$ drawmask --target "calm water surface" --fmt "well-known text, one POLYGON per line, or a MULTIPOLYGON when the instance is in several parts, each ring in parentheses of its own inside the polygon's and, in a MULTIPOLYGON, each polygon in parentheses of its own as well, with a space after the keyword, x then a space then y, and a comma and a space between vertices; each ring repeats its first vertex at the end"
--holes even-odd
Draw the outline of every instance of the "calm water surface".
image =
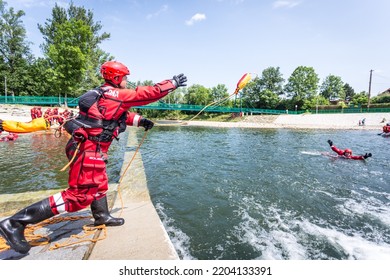
MULTIPOLYGON (((0 142, 0 195, 5 194, 52 189, 63 189, 67 187, 68 175, 68 169, 63 172, 60 171, 68 162, 65 152, 65 148, 68 138, 63 135, 57 139, 53 134, 45 133, 36 133, 32 134, 19 134, 19 138, 14 142, 0 142)), ((123 162, 123 157, 128 136, 126 132, 120 139, 118 144, 115 140, 110 149, 110 159, 108 165, 108 171, 110 182, 118 182, 120 169, 123 162)))
MULTIPOLYGON (((141 149, 151 197, 181 259, 200 259, 204 260, 229 259, 390 259, 390 198, 388 149, 390 145, 390 139, 377 136, 377 131, 349 131, 262 129, 236 129, 180 127, 155 127, 148 135, 141 149), (330 138, 340 148, 351 148, 355 154, 370 152, 374 155, 366 161, 345 160, 321 154, 328 152, 333 155, 327 142, 330 138)), ((58 171, 67 163, 64 153, 66 138, 57 139, 50 135, 21 135, 15 143, 0 143, 0 194, 52 188, 64 188, 67 184, 67 172, 58 171)), ((110 182, 118 181, 127 135, 123 135, 120 141, 111 145, 109 169, 110 182)), ((143 132, 140 128, 138 137, 142 137, 143 132)))

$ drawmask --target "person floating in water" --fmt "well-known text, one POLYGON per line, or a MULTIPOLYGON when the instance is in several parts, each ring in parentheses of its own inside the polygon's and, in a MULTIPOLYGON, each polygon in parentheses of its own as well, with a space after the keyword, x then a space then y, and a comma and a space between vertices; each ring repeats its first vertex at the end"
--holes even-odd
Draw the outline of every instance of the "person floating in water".
POLYGON ((385 137, 389 137, 390 135, 390 122, 387 122, 385 126, 384 125, 382 129, 383 131, 384 132, 377 134, 380 135, 381 135, 385 137))
POLYGON ((364 160, 373 155, 370 153, 365 153, 365 155, 357 155, 359 156, 352 155, 352 150, 347 148, 348 149, 343 150, 339 149, 335 146, 334 146, 332 141, 330 140, 327 141, 333 151, 335 152, 341 157, 348 159, 360 160, 364 160))

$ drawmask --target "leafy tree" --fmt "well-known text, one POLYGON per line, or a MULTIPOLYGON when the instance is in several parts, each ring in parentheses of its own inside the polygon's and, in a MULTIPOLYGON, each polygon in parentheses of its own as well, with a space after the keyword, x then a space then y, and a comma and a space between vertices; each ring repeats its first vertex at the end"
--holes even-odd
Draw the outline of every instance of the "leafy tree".
POLYGON ((93 19, 93 12, 82 7, 75 7, 71 1, 69 8, 66 10, 56 4, 52 11, 52 18, 47 20, 44 25, 38 25, 39 30, 43 34, 44 42, 41 46, 43 53, 47 57, 54 72, 53 77, 53 88, 60 93, 68 94, 75 96, 82 94, 88 88, 97 86, 97 82, 101 81, 99 77, 99 68, 102 63, 109 58, 108 54, 104 52, 99 48, 99 44, 110 37, 109 33, 98 34, 102 27, 99 22, 95 23, 93 19))
POLYGON ((105 32, 100 34, 103 27, 99 21, 94 21, 93 14, 92 10, 87 10, 83 7, 77 7, 73 5, 72 1, 68 10, 69 18, 73 18, 81 21, 86 24, 88 28, 92 31, 92 36, 88 42, 86 42, 86 45, 89 49, 89 56, 87 56, 87 61, 86 72, 84 78, 82 93, 91 88, 99 84, 102 80, 100 73, 100 65, 107 61, 115 58, 108 53, 102 50, 99 46, 102 42, 110 38, 110 34, 105 32))
POLYGON ((368 102, 368 95, 367 93, 363 91, 364 92, 358 93, 360 94, 355 94, 353 98, 352 99, 352 103, 356 105, 358 105, 367 104, 368 102))
POLYGON ((279 96, 274 92, 268 89, 264 89, 260 94, 260 99, 258 104, 258 108, 262 108, 271 109, 276 107, 280 100, 279 96))
POLYGON ((313 96, 309 98, 304 100, 302 107, 303 110, 313 110, 317 108, 317 106, 324 105, 329 105, 329 100, 324 97, 321 95, 316 95, 318 96, 313 96))
POLYGON ((275 108, 280 101, 279 95, 283 94, 283 84, 284 80, 281 73, 279 67, 269 67, 262 71, 262 77, 257 77, 251 82, 243 90, 243 106, 247 107, 258 108, 275 108))
POLYGON ((87 58, 86 65, 86 69, 84 77, 84 81, 82 82, 78 91, 76 94, 83 93, 90 89, 95 87, 103 82, 100 72, 100 67, 105 61, 113 60, 113 56, 106 53, 97 46, 96 50, 91 52, 87 58))
POLYGON ((55 96, 58 94, 53 90, 51 86, 53 83, 53 79, 54 73, 52 68, 51 68, 48 60, 44 58, 37 58, 33 63, 28 69, 28 76, 31 77, 26 87, 27 93, 28 91, 31 95, 38 96, 55 96))
POLYGON ((325 79, 321 86, 320 90, 320 94, 326 98, 329 99, 336 99, 338 98, 343 100, 345 99, 345 95, 343 83, 340 77, 338 76, 332 75, 328 75, 325 79))
MULTIPOLYGON (((210 94, 211 102, 218 102, 218 101, 228 97, 229 95, 226 85, 222 84, 218 84, 218 85, 212 88, 211 89, 210 94)), ((232 105, 232 100, 230 99, 228 99, 217 105, 221 106, 225 106, 228 107, 232 105)))
POLYGON ((88 30, 84 29, 83 22, 71 20, 62 24, 57 27, 55 42, 49 46, 47 55, 52 63, 54 70, 55 83, 54 88, 60 93, 75 95, 71 93, 74 93, 82 82, 85 71, 86 73, 87 58, 89 54, 87 47, 84 49, 76 44, 75 38, 80 37, 77 35, 88 37, 92 35, 88 30), (84 34, 76 34, 80 32, 84 34))
MULTIPOLYGON (((28 70, 29 66, 32 62, 33 58, 30 52, 29 44, 26 40, 26 32, 21 19, 25 14, 23 10, 15 11, 11 6, 7 11, 6 7, 7 3, 1 0, 0 1, 0 66, 1 76, 6 77, 7 83, 7 93, 14 95, 27 95, 29 94, 26 88, 29 81, 28 70)), ((3 83, 3 79, 1 79, 1 83, 3 83)))
POLYGON ((304 99, 310 98, 316 95, 318 87, 319 80, 318 76, 315 71, 312 67, 302 66, 298 66, 293 72, 289 78, 287 83, 284 89, 288 97, 292 99, 292 103, 298 105, 298 107, 302 107, 304 99))
POLYGON ((372 103, 390 103, 390 94, 389 92, 386 92, 382 93, 376 96, 371 99, 372 103))
POLYGON ((355 92, 353 88, 347 83, 345 83, 343 87, 344 88, 345 98, 346 99, 352 99, 352 98, 355 94, 355 92))
POLYGON ((256 78, 251 82, 243 89, 242 102, 243 100, 243 107, 257 108, 261 108, 270 109, 275 108, 280 101, 278 94, 274 91, 276 87, 269 86, 272 84, 264 85, 264 80, 260 78, 256 78), (274 90, 269 89, 274 87, 274 90))
POLYGON ((244 89, 240 92, 240 96, 242 101, 242 105, 243 107, 254 108, 259 108, 258 105, 260 102, 260 94, 263 88, 262 85, 261 81, 259 77, 255 77, 252 81, 248 83, 244 89))
POLYGON ((284 80, 279 67, 269 67, 262 71, 262 76, 260 79, 260 84, 262 87, 262 89, 272 92, 278 95, 282 95, 283 93, 283 84, 285 80, 284 80))
POLYGON ((211 101, 210 90, 204 86, 197 84, 188 87, 187 93, 184 96, 184 101, 186 104, 201 105, 206 105, 210 103, 211 101))

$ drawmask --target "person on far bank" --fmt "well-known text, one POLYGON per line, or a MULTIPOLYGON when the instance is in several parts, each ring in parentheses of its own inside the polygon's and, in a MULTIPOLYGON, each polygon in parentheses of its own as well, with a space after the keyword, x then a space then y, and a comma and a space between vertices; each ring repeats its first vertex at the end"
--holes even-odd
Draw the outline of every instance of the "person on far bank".
POLYGON ((348 149, 343 150, 339 149, 335 146, 334 146, 332 141, 330 140, 327 141, 333 151, 335 152, 341 157, 348 159, 360 160, 364 160, 373 155, 370 153, 365 153, 365 155, 357 155, 359 156, 352 155, 352 150, 347 148, 348 149))
POLYGON ((130 73, 129 69, 122 63, 115 61, 108 61, 102 65, 100 71, 105 83, 100 86, 83 94, 79 100, 79 113, 77 117, 66 122, 64 127, 72 137, 66 145, 66 155, 70 161, 76 152, 76 156, 70 165, 68 184, 68 188, 41 201, 35 203, 18 212, 12 216, 0 222, 0 235, 4 237, 8 245, 17 252, 27 254, 31 247, 25 238, 24 233, 25 227, 29 224, 35 224, 61 213, 68 212, 75 212, 90 206, 94 220, 94 225, 119 226, 124 225, 124 219, 112 217, 108 209, 106 193, 108 189, 108 179, 106 171, 107 153, 112 141, 129 126, 143 127, 145 131, 150 129, 154 126, 153 122, 134 112, 129 112, 130 107, 145 105, 157 101, 179 87, 186 86, 187 78, 184 74, 175 75, 172 79, 165 80, 152 86, 140 86, 135 89, 127 89, 127 77, 130 73))

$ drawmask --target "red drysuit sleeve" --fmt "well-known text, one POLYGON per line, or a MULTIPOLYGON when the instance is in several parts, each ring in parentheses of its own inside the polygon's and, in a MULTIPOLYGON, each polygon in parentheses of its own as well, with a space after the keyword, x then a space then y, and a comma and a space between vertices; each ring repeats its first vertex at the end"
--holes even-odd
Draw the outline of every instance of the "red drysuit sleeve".
POLYGON ((339 155, 343 155, 344 153, 344 151, 339 149, 335 146, 333 146, 335 145, 331 146, 331 149, 339 155))
POLYGON ((172 91, 176 88, 170 80, 165 80, 164 82, 158 83, 153 86, 140 86, 135 89, 120 89, 119 92, 120 98, 126 106, 130 107, 135 106, 140 106, 148 104, 156 101, 162 98, 172 91))
POLYGON ((127 112, 126 125, 131 126, 139 126, 139 121, 141 120, 142 116, 134 112, 127 112))

